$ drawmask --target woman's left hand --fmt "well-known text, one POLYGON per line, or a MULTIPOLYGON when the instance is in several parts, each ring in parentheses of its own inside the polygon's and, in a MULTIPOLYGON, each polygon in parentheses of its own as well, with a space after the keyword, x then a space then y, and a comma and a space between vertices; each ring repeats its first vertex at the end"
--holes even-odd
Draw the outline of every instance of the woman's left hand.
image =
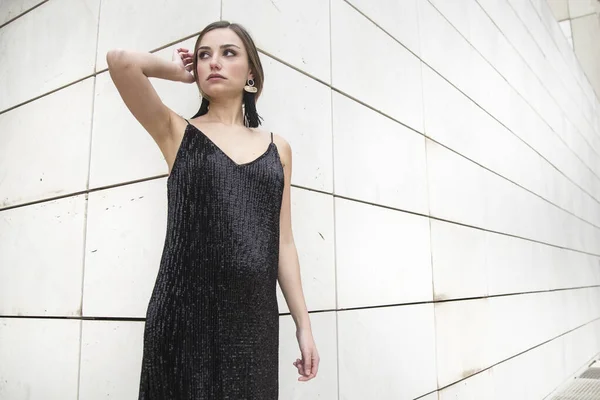
POLYGON ((193 74, 193 64, 194 54, 190 53, 188 49, 184 48, 177 48, 173 50, 172 56, 172 60, 182 71, 182 81, 186 83, 195 83, 195 78, 193 74))
POLYGON ((298 368, 298 374, 303 375, 298 378, 298 381, 307 381, 315 377, 317 373, 320 359, 318 353, 312 334, 312 330, 298 330, 296 334, 302 357, 302 360, 298 359, 292 364, 298 368))

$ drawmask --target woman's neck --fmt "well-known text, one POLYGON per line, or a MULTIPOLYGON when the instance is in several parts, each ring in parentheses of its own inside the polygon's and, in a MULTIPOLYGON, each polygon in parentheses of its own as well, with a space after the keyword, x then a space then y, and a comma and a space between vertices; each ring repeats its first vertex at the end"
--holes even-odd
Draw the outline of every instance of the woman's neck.
POLYGON ((217 100, 211 100, 209 104, 209 109, 206 115, 207 121, 221 123, 225 125, 244 125, 244 120, 241 103, 241 95, 240 97, 217 100))

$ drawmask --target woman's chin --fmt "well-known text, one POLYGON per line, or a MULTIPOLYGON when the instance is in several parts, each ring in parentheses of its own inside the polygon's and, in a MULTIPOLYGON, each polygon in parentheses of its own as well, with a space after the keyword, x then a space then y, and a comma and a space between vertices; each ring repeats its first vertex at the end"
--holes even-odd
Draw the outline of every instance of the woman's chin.
POLYGON ((241 92, 238 90, 233 90, 223 85, 212 85, 207 88, 203 88, 203 92, 208 99, 216 99, 234 97, 239 96, 241 92))

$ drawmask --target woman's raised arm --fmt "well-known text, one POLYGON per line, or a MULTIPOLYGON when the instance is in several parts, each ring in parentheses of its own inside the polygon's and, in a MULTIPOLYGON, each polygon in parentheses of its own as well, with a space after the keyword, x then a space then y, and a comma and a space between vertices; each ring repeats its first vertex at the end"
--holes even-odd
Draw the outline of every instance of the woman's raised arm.
POLYGON ((171 143, 175 113, 162 102, 148 78, 153 77, 188 83, 194 83, 194 78, 191 72, 193 57, 186 48, 174 49, 172 61, 166 60, 155 54, 144 52, 115 49, 109 51, 106 56, 110 75, 123 101, 133 115, 153 138, 156 142, 165 156, 171 143))

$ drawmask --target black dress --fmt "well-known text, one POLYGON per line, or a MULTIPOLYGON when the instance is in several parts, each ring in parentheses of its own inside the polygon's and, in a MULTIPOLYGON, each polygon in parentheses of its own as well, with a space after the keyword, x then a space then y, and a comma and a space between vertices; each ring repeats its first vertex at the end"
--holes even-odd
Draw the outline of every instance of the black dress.
POLYGON ((244 164, 238 164, 189 121, 167 182, 168 198, 167 232, 160 267, 149 303, 146 316, 139 399, 149 400, 212 399, 251 400, 276 400, 278 396, 279 319, 276 292, 279 252, 279 221, 284 182, 284 172, 273 137, 266 151, 256 159, 244 164))

